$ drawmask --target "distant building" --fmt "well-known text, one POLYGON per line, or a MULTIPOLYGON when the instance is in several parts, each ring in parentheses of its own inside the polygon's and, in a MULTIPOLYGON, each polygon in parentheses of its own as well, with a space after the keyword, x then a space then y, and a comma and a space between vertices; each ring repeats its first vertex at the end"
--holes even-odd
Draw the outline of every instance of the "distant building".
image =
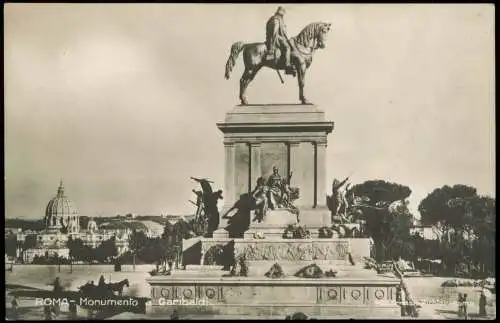
POLYGON ((57 256, 61 258, 69 259, 69 249, 66 247, 58 247, 54 246, 48 247, 37 246, 37 247, 24 250, 22 255, 25 263, 29 263, 33 261, 35 257, 43 257, 48 256, 53 257, 57 256))
MULTIPOLYGON (((410 233, 414 234, 419 233, 424 239, 429 240, 442 240, 444 232, 442 230, 441 222, 434 225, 421 225, 419 220, 418 222, 414 223, 414 227, 410 229, 410 233)), ((475 235, 473 231, 469 232, 463 232, 462 235, 465 240, 472 241, 477 239, 476 233, 475 235)), ((452 227, 447 232, 448 238, 448 242, 453 238, 455 231, 452 227)))
POLYGON ((141 221, 141 223, 145 225, 146 229, 147 230, 144 230, 145 235, 149 238, 156 238, 161 237, 164 231, 164 226, 159 223, 152 221, 148 220, 141 221))
POLYGON ((5 235, 14 234, 18 234, 16 233, 22 232, 22 228, 5 227, 5 235))
POLYGON ((125 217, 125 221, 128 222, 133 222, 137 215, 132 213, 128 213, 130 214, 126 214, 125 217))
POLYGON ((415 227, 410 229, 410 233, 413 234, 419 234, 423 239, 428 240, 438 240, 439 236, 434 226, 422 226, 420 227, 415 227))
POLYGON ((434 225, 422 225, 421 220, 417 219, 415 219, 413 223, 413 227, 411 228, 410 229, 410 234, 419 234, 423 239, 428 240, 438 240, 440 236, 440 233, 438 227, 434 225))
POLYGON ((57 255, 64 258, 69 258, 69 251, 67 244, 69 238, 82 240, 85 245, 95 248, 105 241, 114 237, 119 256, 129 249, 128 243, 131 230, 127 229, 115 230, 104 230, 99 228, 92 218, 88 223, 87 228, 83 229, 80 226, 80 219, 78 211, 72 201, 66 197, 62 181, 61 182, 56 197, 50 200, 47 205, 44 219, 45 229, 38 231, 27 230, 25 231, 17 231, 17 241, 24 242, 30 236, 36 241, 32 247, 17 251, 22 255, 24 262, 31 262, 35 256, 57 255))

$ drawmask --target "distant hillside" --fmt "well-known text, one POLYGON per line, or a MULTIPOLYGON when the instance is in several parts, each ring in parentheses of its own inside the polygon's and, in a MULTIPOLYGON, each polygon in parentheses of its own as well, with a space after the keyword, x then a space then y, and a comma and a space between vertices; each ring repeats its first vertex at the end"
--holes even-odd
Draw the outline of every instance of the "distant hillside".
MULTIPOLYGON (((149 228, 157 227, 150 222, 153 222, 164 227, 168 221, 179 218, 181 215, 170 215, 166 217, 151 215, 138 215, 133 218, 129 215, 118 215, 110 217, 91 217, 97 223, 98 227, 106 229, 124 229, 128 228, 132 230, 143 230, 145 231, 149 228)), ((5 219, 5 226, 9 228, 20 228, 23 230, 33 230, 37 231, 46 228, 43 219, 36 220, 16 219, 5 219)), ((86 229, 91 218, 87 216, 80 216, 80 226, 82 229, 86 229)), ((187 220, 191 219, 193 215, 183 215, 187 220)))
POLYGON ((147 227, 144 223, 136 221, 130 222, 125 222, 113 220, 100 225, 99 227, 103 229, 115 230, 118 229, 122 230, 124 229, 128 229, 140 231, 146 231, 147 227))

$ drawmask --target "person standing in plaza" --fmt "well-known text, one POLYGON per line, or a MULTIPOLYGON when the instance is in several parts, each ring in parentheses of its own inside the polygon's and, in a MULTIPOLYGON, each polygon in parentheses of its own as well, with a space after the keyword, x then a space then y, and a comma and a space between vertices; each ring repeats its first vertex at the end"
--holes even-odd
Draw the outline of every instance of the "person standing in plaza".
POLYGON ((486 317, 487 315, 486 307, 487 303, 487 300, 484 289, 480 291, 481 292, 479 300, 479 313, 478 313, 480 317, 486 317))

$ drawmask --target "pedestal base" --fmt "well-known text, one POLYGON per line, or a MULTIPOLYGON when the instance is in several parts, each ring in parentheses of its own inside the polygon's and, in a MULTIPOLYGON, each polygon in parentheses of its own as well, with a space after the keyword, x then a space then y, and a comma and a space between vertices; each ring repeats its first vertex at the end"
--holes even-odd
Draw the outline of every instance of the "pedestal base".
POLYGON ((251 213, 253 220, 250 225, 250 229, 278 228, 285 227, 292 224, 297 224, 298 222, 297 216, 286 209, 278 209, 276 210, 269 210, 261 223, 255 220, 255 215, 251 213))
POLYGON ((213 238, 216 239, 224 239, 229 238, 229 233, 226 229, 222 228, 213 232, 213 238))
POLYGON ((331 211, 325 206, 319 206, 315 208, 303 208, 299 207, 300 213, 300 224, 309 227, 313 228, 330 227, 332 222, 331 221, 331 211))
POLYGON ((326 202, 326 153, 327 137, 332 131, 334 126, 333 122, 327 121, 323 110, 313 105, 291 104, 267 104, 262 105, 237 106, 227 113, 224 122, 216 124, 224 134, 225 158, 225 187, 224 191, 228 204, 234 203, 241 195, 252 191, 255 187, 257 179, 261 177, 268 178, 272 175, 276 167, 281 178, 285 179, 290 178, 290 187, 299 188, 300 192, 297 202, 297 206, 312 207, 326 202))
POLYGON ((396 288, 399 284, 399 280, 378 277, 372 274, 368 274, 364 277, 353 277, 322 279, 312 279, 289 277, 281 279, 272 279, 264 277, 229 277, 217 278, 213 277, 205 278, 201 275, 197 278, 154 277, 146 281, 151 285, 152 312, 163 312, 168 316, 175 307, 181 315, 215 315, 215 317, 229 315, 252 316, 262 318, 283 318, 296 312, 302 312, 311 318, 321 318, 335 316, 343 316, 361 318, 397 318, 400 314, 396 301, 396 288), (174 305, 173 301, 186 300, 190 306, 183 304, 174 305), (170 306, 165 306, 170 301, 170 306))

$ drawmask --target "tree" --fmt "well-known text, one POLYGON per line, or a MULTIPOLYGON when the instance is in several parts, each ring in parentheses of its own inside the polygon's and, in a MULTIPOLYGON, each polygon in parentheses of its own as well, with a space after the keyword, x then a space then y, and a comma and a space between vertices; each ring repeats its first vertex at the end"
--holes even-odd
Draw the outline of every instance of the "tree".
POLYGON ((414 252, 410 242, 410 227, 413 218, 408 209, 406 199, 411 195, 411 189, 406 186, 379 180, 372 180, 353 186, 350 191, 356 196, 363 198, 365 206, 362 208, 364 217, 366 222, 366 232, 374 239, 377 260, 380 261, 397 258, 401 256, 407 258, 413 256, 414 252), (392 207, 396 201, 402 201, 396 207, 392 207))
POLYGON ((138 231, 135 229, 133 229, 131 234, 129 238, 129 249, 137 253, 144 247, 146 246, 148 238, 144 232, 142 231, 138 231))
POLYGON ((386 202, 391 203, 393 202, 407 199, 411 194, 411 190, 409 187, 394 183, 387 182, 382 180, 371 180, 365 182, 361 184, 354 185, 350 190, 355 196, 368 198, 367 204, 368 203, 375 206, 377 202, 386 202))
POLYGON ((27 237, 26 235, 23 245, 23 250, 35 248, 37 244, 37 236, 35 235, 28 235, 27 237))
POLYGON ((108 259, 116 257, 118 253, 116 245, 116 239, 115 237, 111 237, 111 238, 102 242, 98 247, 93 250, 94 255, 94 259, 100 262, 104 262, 108 261, 108 259))
POLYGON ((477 195, 477 190, 473 187, 462 185, 455 185, 451 187, 446 185, 435 190, 422 200, 419 207, 422 217, 422 221, 426 224, 434 224, 440 232, 440 242, 439 246, 440 254, 446 269, 453 270, 458 267, 476 268, 480 266, 489 271, 496 265, 491 260, 494 254, 494 243, 496 215, 494 199, 477 195))
POLYGON ((133 254, 133 266, 135 271, 136 256, 141 250, 143 248, 148 244, 148 239, 144 232, 140 231, 138 231, 134 228, 130 237, 129 238, 129 247, 133 254))
POLYGON ((456 198, 467 198, 476 196, 477 190, 473 187, 458 184, 451 187, 447 185, 436 189, 425 197, 420 203, 418 209, 421 215, 422 224, 427 225, 434 225, 441 221, 444 226, 452 225, 455 219, 451 216, 454 215, 450 210, 449 201, 456 198))
POLYGON ((459 246, 462 253, 460 259, 465 259, 469 264, 481 267, 486 271, 494 272, 495 266, 494 256, 495 252, 496 216, 496 206, 495 199, 485 196, 475 196, 464 198, 456 198, 449 201, 449 207, 454 212, 456 217, 461 219, 455 230, 464 236, 459 246))
POLYGON ((17 246, 18 248, 17 238, 15 234, 10 234, 5 237, 5 253, 10 257, 16 257, 17 255, 17 246))
POLYGON ((73 239, 71 236, 68 240, 67 246, 69 250, 69 253, 70 259, 80 261, 85 261, 90 262, 90 248, 84 244, 84 242, 80 239, 73 239))

